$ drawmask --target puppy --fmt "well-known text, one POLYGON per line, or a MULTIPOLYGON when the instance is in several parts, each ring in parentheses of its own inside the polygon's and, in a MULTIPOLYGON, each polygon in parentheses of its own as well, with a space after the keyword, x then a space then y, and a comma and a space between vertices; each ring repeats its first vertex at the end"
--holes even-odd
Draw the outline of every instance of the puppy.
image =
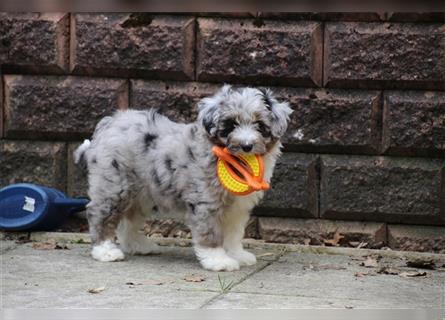
POLYGON ((197 122, 189 124, 176 123, 152 110, 146 111, 119 111, 112 116, 103 118, 97 125, 91 141, 87 140, 74 152, 75 163, 87 165, 90 203, 86 206, 92 243, 92 257, 100 261, 116 261, 124 259, 124 252, 130 254, 146 254, 156 252, 157 246, 139 232, 147 215, 154 210, 184 212, 187 223, 191 230, 195 253, 204 269, 219 271, 237 270, 243 265, 256 264, 256 256, 243 249, 241 241, 251 211, 263 196, 263 192, 255 192, 245 196, 236 196, 229 193, 221 186, 216 173, 216 159, 211 150, 214 145, 226 146, 233 154, 250 153, 263 155, 266 181, 270 181, 281 147, 280 138, 286 131, 291 110, 287 102, 278 102, 270 91, 251 88, 236 89, 226 85, 213 96, 202 99, 198 104, 199 113, 197 122), (119 241, 119 247, 115 242, 115 234, 119 241))

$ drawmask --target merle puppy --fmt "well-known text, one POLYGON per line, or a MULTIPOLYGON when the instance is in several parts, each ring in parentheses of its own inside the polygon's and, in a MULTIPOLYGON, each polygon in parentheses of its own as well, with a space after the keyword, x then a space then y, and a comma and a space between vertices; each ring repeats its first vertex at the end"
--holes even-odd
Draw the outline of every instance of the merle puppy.
POLYGON ((270 181, 281 146, 280 137, 285 133, 291 110, 287 102, 278 102, 269 90, 246 88, 235 89, 227 85, 211 97, 202 99, 198 105, 199 113, 197 122, 186 124, 175 123, 152 110, 146 111, 129 110, 116 112, 112 117, 105 117, 98 123, 91 141, 86 140, 74 153, 76 163, 85 164, 88 170, 89 189, 88 193, 91 200, 87 207, 87 214, 93 246, 92 257, 101 261, 115 261, 124 259, 124 252, 130 254, 147 254, 157 251, 157 246, 139 232, 145 218, 152 210, 184 212, 187 224, 191 229, 196 256, 204 268, 215 271, 239 269, 241 265, 251 265, 256 263, 256 257, 243 249, 241 241, 251 211, 263 196, 263 192, 255 192, 245 196, 235 196, 229 193, 220 185, 216 172, 216 159, 211 150, 213 145, 226 146, 233 154, 250 153, 263 155, 266 181, 270 181), (119 246, 115 242, 115 234, 119 241, 119 246))

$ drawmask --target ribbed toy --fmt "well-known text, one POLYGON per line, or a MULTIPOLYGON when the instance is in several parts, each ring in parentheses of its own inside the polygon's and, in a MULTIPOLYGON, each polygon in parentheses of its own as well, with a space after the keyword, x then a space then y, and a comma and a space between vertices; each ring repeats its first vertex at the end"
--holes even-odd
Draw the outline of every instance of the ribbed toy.
POLYGON ((212 150, 218 159, 217 164, 217 174, 220 182, 223 187, 230 192, 236 195, 247 195, 255 191, 266 190, 270 188, 269 184, 263 180, 264 174, 264 166, 262 157, 254 154, 242 154, 235 156, 226 148, 214 146, 212 150))

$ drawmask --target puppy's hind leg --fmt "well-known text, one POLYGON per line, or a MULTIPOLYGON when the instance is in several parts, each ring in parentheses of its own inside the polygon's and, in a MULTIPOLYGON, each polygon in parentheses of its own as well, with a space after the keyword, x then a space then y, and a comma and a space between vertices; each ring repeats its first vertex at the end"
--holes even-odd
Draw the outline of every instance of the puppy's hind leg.
POLYGON ((194 244, 194 248, 196 255, 202 266, 206 269, 214 271, 229 271, 238 270, 240 266, 238 262, 227 254, 223 247, 223 238, 221 222, 220 220, 221 210, 216 208, 212 208, 211 204, 204 202, 198 202, 194 204, 189 203, 189 226, 191 230, 194 244))
POLYGON ((131 199, 130 191, 130 186, 127 180, 123 179, 121 175, 115 173, 114 166, 118 166, 113 161, 108 167, 99 167, 98 164, 90 168, 89 181, 89 194, 91 201, 87 206, 87 215, 93 247, 91 253, 94 259, 101 261, 118 261, 124 259, 124 254, 121 249, 117 246, 115 240, 116 234, 116 230, 125 212, 129 205, 129 199, 131 199))
POLYGON ((116 212, 110 204, 106 202, 99 205, 92 201, 87 208, 87 214, 92 242, 93 247, 91 254, 94 259, 105 262, 118 261, 125 259, 124 253, 118 247, 115 242, 115 231, 122 216, 117 212, 116 212))
POLYGON ((160 250, 159 246, 141 232, 140 229, 144 227, 145 217, 142 213, 139 205, 135 205, 133 208, 127 211, 117 229, 117 234, 122 250, 126 253, 136 255, 159 254, 160 250))

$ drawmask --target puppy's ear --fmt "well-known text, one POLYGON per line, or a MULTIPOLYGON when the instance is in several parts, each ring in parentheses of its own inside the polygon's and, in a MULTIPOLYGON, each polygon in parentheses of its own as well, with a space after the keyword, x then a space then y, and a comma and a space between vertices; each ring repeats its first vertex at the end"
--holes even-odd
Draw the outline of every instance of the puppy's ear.
POLYGON ((272 135, 276 138, 280 138, 286 132, 290 116, 293 111, 290 107, 289 102, 278 102, 274 96, 271 90, 261 88, 263 89, 259 89, 263 97, 264 102, 267 108, 271 111, 272 117, 272 122, 271 131, 272 135))
POLYGON ((218 120, 218 109, 221 104, 224 100, 224 97, 229 93, 231 89, 231 85, 224 85, 216 94, 210 97, 203 98, 202 100, 198 102, 198 121, 202 124, 209 135, 214 138, 216 137, 216 130, 217 132, 216 124, 218 120))

